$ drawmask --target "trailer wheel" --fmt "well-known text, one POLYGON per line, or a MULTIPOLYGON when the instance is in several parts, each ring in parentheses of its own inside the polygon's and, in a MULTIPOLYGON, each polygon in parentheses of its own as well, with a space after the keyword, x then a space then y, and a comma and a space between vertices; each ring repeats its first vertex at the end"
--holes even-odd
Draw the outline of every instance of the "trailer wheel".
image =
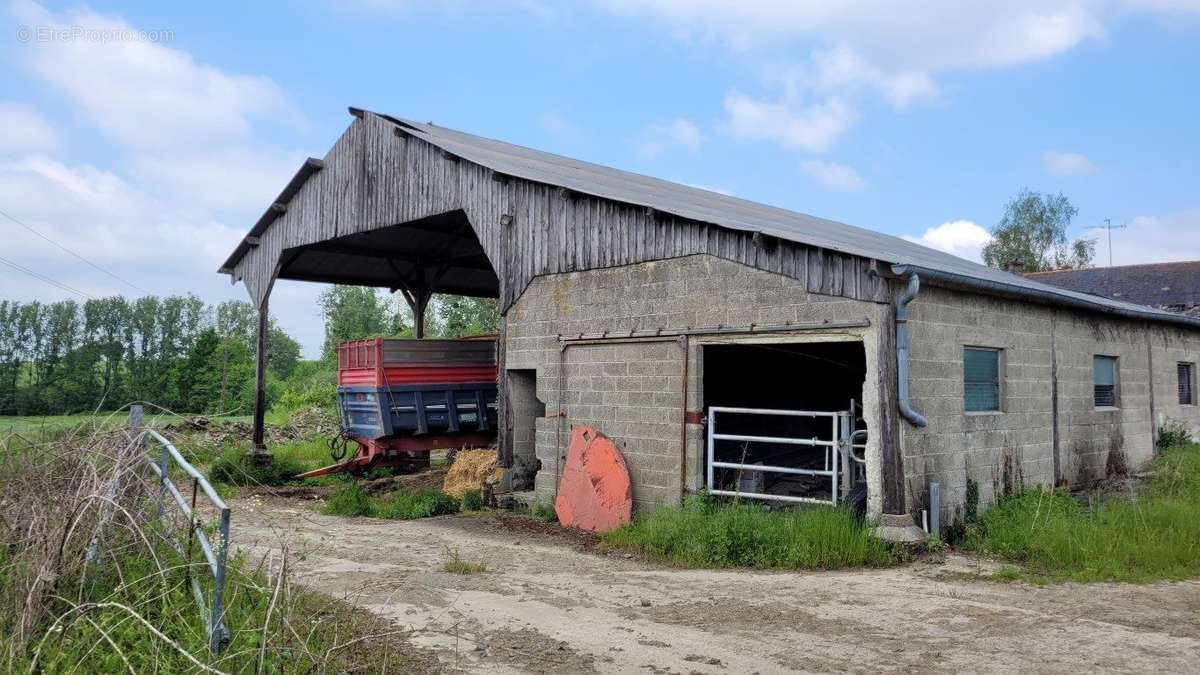
POLYGON ((857 521, 861 522, 865 519, 868 493, 867 490, 867 485, 865 481, 860 481, 849 490, 844 497, 842 502, 850 511, 857 521))

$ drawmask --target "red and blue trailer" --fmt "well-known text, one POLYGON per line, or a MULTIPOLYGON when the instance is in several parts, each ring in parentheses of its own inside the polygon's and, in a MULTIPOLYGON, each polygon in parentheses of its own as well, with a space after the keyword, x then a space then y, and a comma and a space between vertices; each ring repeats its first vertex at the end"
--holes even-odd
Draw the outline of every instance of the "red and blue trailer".
POLYGON ((337 392, 342 430, 330 445, 336 464, 301 475, 308 477, 339 471, 359 471, 375 467, 428 466, 430 450, 489 446, 495 442, 497 418, 497 375, 496 338, 492 336, 458 339, 393 339, 377 338, 344 342, 338 346, 337 392), (343 462, 352 443, 358 447, 355 456, 343 462))

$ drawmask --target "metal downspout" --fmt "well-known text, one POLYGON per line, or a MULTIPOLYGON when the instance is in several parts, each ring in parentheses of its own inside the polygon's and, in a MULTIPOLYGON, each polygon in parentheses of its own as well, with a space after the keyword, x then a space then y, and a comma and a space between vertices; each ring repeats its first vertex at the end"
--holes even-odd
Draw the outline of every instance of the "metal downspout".
POLYGON ((908 282, 906 290, 895 302, 896 312, 895 320, 897 353, 898 397, 899 412, 903 418, 918 428, 925 428, 928 422, 923 416, 912 408, 909 401, 909 362, 908 315, 908 303, 916 297, 920 289, 920 276, 913 273, 907 276, 908 282))

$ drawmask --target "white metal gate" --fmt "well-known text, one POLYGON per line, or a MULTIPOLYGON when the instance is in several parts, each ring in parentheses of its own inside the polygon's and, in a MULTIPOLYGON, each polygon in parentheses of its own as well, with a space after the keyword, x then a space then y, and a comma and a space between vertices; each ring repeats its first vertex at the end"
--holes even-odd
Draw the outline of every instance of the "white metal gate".
POLYGON ((861 452, 865 447, 865 429, 856 429, 856 403, 852 400, 849 410, 833 412, 712 406, 707 410, 706 487, 710 494, 802 503, 838 504, 841 496, 857 482, 865 478, 865 459, 861 452), (772 494, 743 490, 740 484, 733 490, 719 488, 715 481, 715 469, 732 469, 738 471, 816 476, 829 479, 830 499, 772 494), (716 460, 716 445, 717 441, 739 441, 745 443, 772 443, 819 449, 824 453, 823 469, 815 469, 721 461, 716 460), (719 429, 719 419, 733 415, 801 417, 827 421, 828 437, 823 434, 806 438, 791 436, 775 436, 723 433, 719 429))

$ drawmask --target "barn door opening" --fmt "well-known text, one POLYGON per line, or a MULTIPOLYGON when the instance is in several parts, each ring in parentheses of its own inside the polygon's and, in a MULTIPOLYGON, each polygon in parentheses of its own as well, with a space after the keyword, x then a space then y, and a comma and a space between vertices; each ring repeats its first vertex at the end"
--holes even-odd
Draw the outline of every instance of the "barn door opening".
POLYGON ((866 369, 864 346, 860 341, 831 342, 728 344, 703 346, 703 390, 706 419, 706 484, 710 492, 786 502, 841 503, 846 501, 865 502, 865 457, 866 429, 861 406, 866 369))

